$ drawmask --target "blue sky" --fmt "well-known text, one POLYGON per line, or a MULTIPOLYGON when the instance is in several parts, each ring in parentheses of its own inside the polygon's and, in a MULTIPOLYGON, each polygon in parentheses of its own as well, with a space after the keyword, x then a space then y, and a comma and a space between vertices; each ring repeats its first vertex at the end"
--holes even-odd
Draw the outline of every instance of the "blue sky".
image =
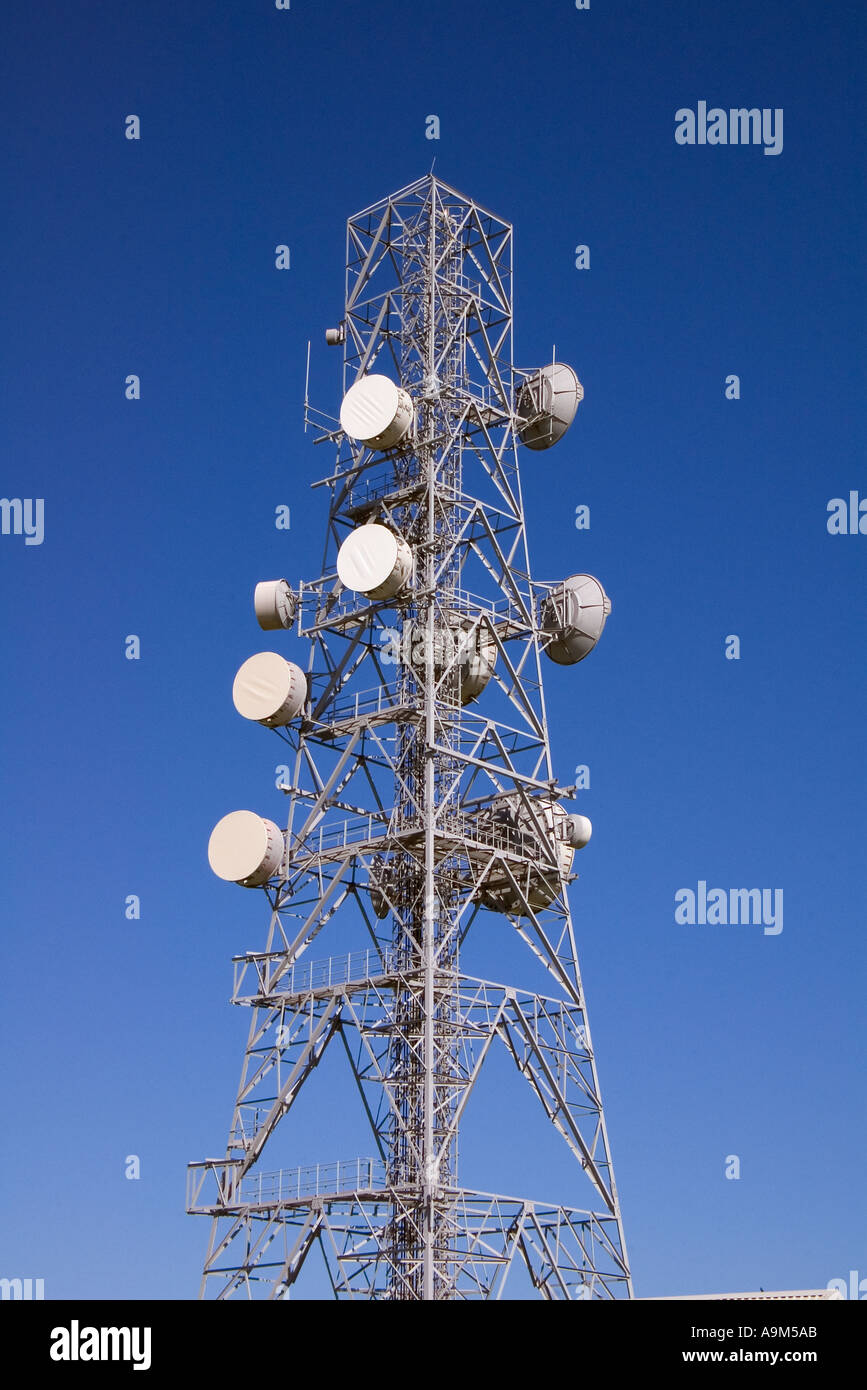
MULTIPOLYGON (((444 3, 416 10, 399 3, 151 3, 39 6, 3 16, 3 147, 2 495, 45 500, 44 542, 0 535, 3 651, 3 1175, 0 1277, 44 1277, 47 1297, 193 1297, 198 1289, 208 1221, 183 1214, 185 1163, 223 1150, 249 1020, 228 1006, 232 954, 264 943, 263 900, 213 878, 204 853, 212 824, 241 805, 280 817, 278 740, 238 719, 230 700, 234 671, 261 643, 250 602, 258 578, 316 576, 324 537, 325 497, 307 486, 331 467, 301 426, 307 339, 314 400, 336 414, 341 372, 322 335, 341 315, 346 217, 430 170, 516 226, 516 361, 529 367, 556 355, 575 366, 587 392, 572 430, 554 452, 521 456, 531 553, 539 579, 587 571, 602 579, 614 608, 598 650, 578 668, 545 671, 555 765, 568 784, 578 763, 592 770, 581 808, 595 824, 571 897, 631 1263, 639 1295, 818 1286, 867 1268, 864 1191, 865 535, 829 536, 827 502, 867 488, 864 460, 863 20, 854 4, 640 2, 444 3), (674 112, 699 103, 784 110, 784 148, 677 145, 674 112), (783 889, 784 930, 676 924, 675 893, 697 885, 783 889), (141 400, 124 399, 127 374, 141 376, 141 400), (123 137, 127 114, 141 116, 141 140, 123 137), (291 270, 274 269, 278 243, 290 245, 291 270), (124 899, 141 896, 141 920, 125 920, 124 899), (141 1179, 124 1179, 126 1155, 140 1155, 141 1179), (140 636, 141 660, 124 659, 124 638, 140 636), (590 245, 590 270, 575 269, 575 245, 590 245), (273 527, 276 505, 291 507, 290 530, 273 527), (440 140, 425 139, 427 115, 440 116, 440 140), (590 506, 590 530, 573 526, 578 505, 590 506), (740 400, 724 398, 729 374, 740 376, 740 400), (740 636, 740 660, 725 659, 728 635, 740 636), (723 1176, 733 1153, 742 1177, 723 1176)), ((522 1194, 559 1198, 572 1161, 537 1125, 538 1149, 515 1137, 528 1102, 507 1070, 493 1068, 463 1147, 472 1182, 492 1189, 510 1166, 522 1194)), ((298 1109, 298 1163, 367 1153, 335 1065, 298 1109)), ((519 940, 490 938, 475 945, 472 969, 533 987, 534 967, 519 940)))

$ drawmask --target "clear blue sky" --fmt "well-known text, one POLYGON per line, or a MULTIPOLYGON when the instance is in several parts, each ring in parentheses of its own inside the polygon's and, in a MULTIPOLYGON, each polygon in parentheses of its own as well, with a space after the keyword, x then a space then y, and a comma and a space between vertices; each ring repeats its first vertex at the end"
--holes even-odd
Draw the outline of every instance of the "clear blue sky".
MULTIPOLYGON (((3 764, 2 1277, 44 1277, 47 1296, 191 1298, 197 1292, 209 1222, 183 1214, 185 1163, 223 1151, 249 1018, 228 1006, 232 954, 264 943, 263 898, 217 882, 204 853, 212 824, 238 806, 280 817, 278 739, 238 718, 229 694, 235 669, 264 643, 251 614, 257 579, 314 577, 321 557, 326 498, 307 488, 332 462, 301 430, 306 342, 313 338, 312 394, 336 414, 340 363, 321 335, 341 318, 345 217, 430 170, 516 225, 516 360, 529 367, 556 353, 576 367, 587 393, 571 432, 552 453, 521 455, 531 548, 539 579, 589 570, 604 582, 614 609, 598 650, 577 669, 549 668, 546 688, 556 766, 567 784, 579 762, 592 769, 582 806, 595 825, 571 899, 636 1289, 640 1295, 817 1286, 867 1267, 864 1190, 865 794, 865 537, 827 534, 827 501, 867 487, 864 428, 864 10, 852 3, 597 0, 580 13, 569 0, 443 0, 432 7, 297 0, 283 13, 267 0, 74 5, 50 2, 6 11, 2 22, 3 496, 45 499, 44 543, 1 535, 3 764), (674 893, 698 885, 783 889, 784 930, 675 924, 674 893), (784 149, 677 145, 675 110, 707 105, 784 109, 784 149), (141 400, 123 399, 127 374, 141 376, 141 400), (274 269, 276 244, 291 247, 291 270, 274 269), (141 140, 123 138, 129 113, 141 116, 141 140), (140 636, 141 660, 124 659, 126 635, 140 636), (125 920, 124 899, 141 896, 141 920, 125 920), (290 531, 272 525, 279 503, 291 506, 290 531), (123 1177, 128 1154, 141 1156, 141 1180, 123 1177), (577 244, 591 246, 590 270, 574 268, 577 244), (740 636, 741 660, 724 658, 727 635, 740 636), (588 532, 573 525, 579 503, 592 509, 588 532), (741 1179, 725 1179, 726 1156, 740 1156, 741 1179), (740 376, 741 400, 724 399, 730 373, 740 376), (441 139, 425 139, 427 115, 440 116, 441 139)), ((495 1063, 464 1133, 465 1178, 476 1185, 567 1201, 572 1159, 534 1114, 519 1078, 495 1063)), ((298 1163, 370 1153, 335 1058, 314 1077, 298 1112, 298 1163)), ((534 988, 533 962, 516 937, 476 942, 472 969, 534 988)))

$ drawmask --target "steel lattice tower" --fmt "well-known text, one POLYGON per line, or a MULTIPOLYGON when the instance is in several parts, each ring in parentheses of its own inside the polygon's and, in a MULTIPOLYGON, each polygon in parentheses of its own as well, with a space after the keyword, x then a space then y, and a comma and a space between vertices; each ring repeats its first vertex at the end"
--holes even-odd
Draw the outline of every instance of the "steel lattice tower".
POLYGON ((521 1261, 535 1290, 547 1298, 630 1297, 632 1292, 621 1219, 566 890, 572 855, 562 850, 562 789, 553 777, 541 673, 555 586, 531 580, 517 458, 531 375, 514 367, 512 348, 512 227, 430 174, 348 220, 344 324, 343 392, 374 370, 394 378, 413 400, 413 430, 394 447, 375 448, 307 409, 337 454, 333 471, 313 487, 328 487, 330 506, 322 575, 292 591, 293 656, 309 638, 306 703, 300 717, 275 731, 286 745, 288 816, 282 861, 262 886, 271 910, 265 950, 236 957, 233 1002, 251 1008, 250 1031, 226 1156, 189 1166, 187 1208, 213 1216, 201 1296, 288 1297, 313 1247, 323 1253, 335 1296, 419 1300, 508 1296, 507 1275, 521 1261), (573 1154, 584 1206, 566 1206, 466 1189, 459 1184, 459 1125, 490 1048, 502 1043, 573 1154), (265 1152, 328 1048, 341 1042, 371 1122, 375 1155, 370 1158, 264 1173, 265 1152), (342 585, 335 570, 339 547, 356 527, 383 525, 412 548, 413 579, 397 596, 376 601, 342 585), (551 975, 551 997, 461 974, 460 949, 468 931, 506 930, 509 921, 551 975), (362 945, 349 955, 307 962, 308 947, 337 912, 359 924, 362 945))

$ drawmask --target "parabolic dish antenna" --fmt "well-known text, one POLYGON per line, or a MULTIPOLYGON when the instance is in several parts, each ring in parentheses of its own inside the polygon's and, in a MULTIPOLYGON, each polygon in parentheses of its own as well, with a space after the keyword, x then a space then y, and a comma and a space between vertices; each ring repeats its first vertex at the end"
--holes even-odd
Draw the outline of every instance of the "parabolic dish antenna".
POLYGON ((300 667, 274 652, 263 652, 250 657, 239 669, 234 679, 232 695, 236 709, 244 717, 272 728, 287 725, 300 714, 306 701, 308 689, 306 676, 300 667))
POLYGON ((554 639, 544 647, 545 654, 558 664, 569 665, 584 659, 594 648, 600 637, 611 608, 611 602, 601 585, 593 576, 583 574, 570 577, 552 591, 542 604, 541 625, 543 632, 555 634, 554 639))
POLYGON ((413 417, 412 399, 407 392, 383 375, 373 374, 361 378, 350 388, 343 400, 340 411, 340 424, 345 433, 359 442, 375 448, 389 448, 400 442, 410 429, 413 417))
POLYGON ((255 614, 260 627, 264 630, 274 630, 290 627, 294 617, 296 605, 294 596, 288 582, 284 579, 269 581, 262 581, 256 585, 254 593, 254 604, 255 614))
POLYGON ((535 450, 547 449, 560 440, 571 424, 584 394, 583 388, 572 368, 562 363, 554 363, 541 369, 525 381, 519 392, 516 404, 518 413, 527 418, 527 423, 519 430, 519 437, 528 448, 535 450))
POLYGON ((588 817, 579 814, 571 814, 568 819, 567 836, 568 843, 575 849, 585 848, 592 836, 592 825, 588 817))
POLYGON ((208 859, 213 872, 222 880, 250 887, 260 886, 267 882, 280 865, 284 851, 283 835, 275 823, 247 810, 231 812, 221 819, 211 833, 208 849, 208 859))
POLYGON ((337 559, 337 572, 343 586, 377 600, 393 597, 404 588, 412 573, 412 553, 408 544, 386 527, 373 523, 359 527, 348 535, 341 545, 337 559))

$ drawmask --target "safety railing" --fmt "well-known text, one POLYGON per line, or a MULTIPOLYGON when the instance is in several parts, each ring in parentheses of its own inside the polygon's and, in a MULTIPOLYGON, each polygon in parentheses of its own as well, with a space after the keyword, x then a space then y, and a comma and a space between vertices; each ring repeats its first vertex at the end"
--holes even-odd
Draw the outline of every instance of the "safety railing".
MULTIPOLYGON (((450 810, 436 817, 434 830, 436 835, 445 836, 469 845, 481 846, 535 861, 539 858, 540 843, 545 846, 544 857, 554 857, 553 843, 565 838, 564 831, 559 823, 552 825, 540 807, 538 820, 545 833, 540 837, 529 822, 518 826, 506 819, 497 819, 488 811, 473 814, 450 810)), ((311 855, 339 856, 341 852, 366 843, 373 847, 388 834, 410 842, 424 833, 422 825, 404 828, 391 822, 388 812, 372 812, 316 825, 303 839, 290 845, 290 860, 296 863, 311 855)))
POLYGON ((306 962, 302 960, 294 963, 277 981, 274 992, 291 994, 304 993, 318 989, 375 978, 392 972, 396 968, 397 958, 395 951, 387 951, 382 954, 373 948, 344 955, 306 962))
POLYGON ((400 704, 400 692, 398 686, 382 685, 375 688, 349 693, 338 694, 325 708, 320 715, 318 723, 329 724, 354 720, 392 713, 400 704))
POLYGON ((376 1192, 386 1188, 388 1172, 386 1163, 380 1158, 361 1157, 354 1159, 261 1173, 253 1172, 239 1177, 241 1160, 210 1160, 187 1165, 186 1212, 206 1212, 244 1207, 265 1207, 307 1200, 313 1197, 349 1195, 358 1192, 376 1192))

